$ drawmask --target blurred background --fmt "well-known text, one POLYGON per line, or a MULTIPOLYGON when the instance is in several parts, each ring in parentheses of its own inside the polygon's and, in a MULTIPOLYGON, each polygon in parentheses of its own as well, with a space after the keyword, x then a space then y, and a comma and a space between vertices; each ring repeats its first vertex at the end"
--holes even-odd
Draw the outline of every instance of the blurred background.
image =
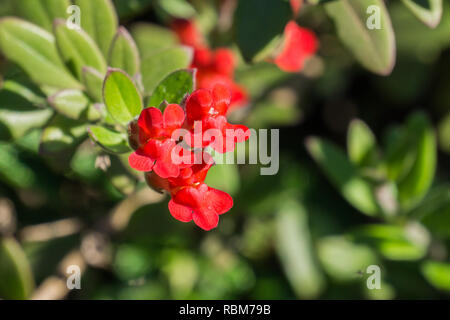
MULTIPOLYGON (((302 73, 286 74, 270 63, 245 64, 242 60, 236 72, 236 81, 248 89, 251 99, 250 106, 235 112, 232 117, 252 128, 280 128, 280 170, 276 176, 260 176, 260 165, 223 165, 212 168, 207 183, 231 194, 234 200, 234 208, 221 217, 219 227, 209 232, 202 231, 192 223, 185 224, 172 219, 167 208, 168 198, 147 188, 140 175, 111 175, 101 169, 103 160, 89 140, 79 144, 73 151, 55 157, 38 154, 42 128, 33 129, 16 140, 4 135, 0 144, 0 232, 3 236, 0 251, 0 298, 89 299, 448 299, 450 295, 450 208, 448 184, 450 173, 450 8, 446 2, 443 17, 438 27, 431 29, 421 23, 398 1, 389 1, 388 6, 396 36, 397 60, 394 70, 389 76, 378 76, 362 68, 337 37, 335 27, 322 6, 306 6, 297 21, 317 34, 321 45, 317 55, 309 60, 302 73), (406 124, 417 110, 429 118, 437 140, 437 165, 431 187, 420 206, 415 206, 412 214, 388 217, 366 215, 352 205, 309 153, 304 140, 314 135, 335 144, 343 150, 347 149, 347 132, 352 119, 361 119, 371 128, 381 149, 387 148, 393 129, 406 124), (67 290, 65 277, 67 265, 79 265, 82 273, 81 290, 67 290), (381 289, 371 291, 367 286, 369 265, 379 265, 381 270, 381 289), (448 201, 427 222, 418 219, 442 192, 448 201)), ((139 45, 145 46, 145 22, 167 27, 161 13, 148 0, 116 1, 115 6, 122 24, 130 31, 139 45)), ((169 1, 193 6, 204 30, 208 30, 212 46, 233 46, 228 30, 218 28, 219 14, 209 2, 199 1, 169 1)), ((0 16, 16 15, 10 0, 0 0, 0 16)), ((10 72, 9 62, 0 57, 3 80, 21 76, 10 72)), ((0 91, 0 109, 6 96, 0 91)))

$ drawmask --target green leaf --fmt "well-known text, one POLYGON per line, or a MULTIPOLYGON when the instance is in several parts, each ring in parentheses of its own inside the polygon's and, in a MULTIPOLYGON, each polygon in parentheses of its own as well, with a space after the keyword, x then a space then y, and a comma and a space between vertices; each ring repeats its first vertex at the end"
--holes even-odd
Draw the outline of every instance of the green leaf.
POLYGON ((111 43, 117 31, 118 25, 118 19, 113 5, 110 0, 75 0, 75 4, 79 6, 81 11, 81 26, 97 44, 104 56, 107 57, 111 43))
POLYGON ((440 146, 445 152, 450 153, 450 113, 448 113, 441 121, 439 125, 439 140, 440 146))
POLYGON ((108 63, 110 67, 121 69, 128 73, 129 75, 133 76, 137 74, 140 70, 140 59, 138 50, 136 45, 132 37, 124 27, 120 27, 113 41, 109 52, 109 56, 108 63))
POLYGON ((90 102, 89 100, 82 91, 77 90, 67 89, 59 92, 49 98, 49 103, 56 111, 69 118, 74 119, 78 119, 85 115, 88 109, 90 102))
POLYGON ((372 185, 361 177, 351 162, 347 160, 345 153, 333 144, 323 141, 318 138, 309 138, 306 143, 309 152, 335 186, 342 194, 347 201, 359 210, 368 215, 373 216, 379 212, 379 208, 374 197, 372 185))
POLYGON ((41 96, 42 92, 35 92, 34 88, 28 87, 21 83, 11 80, 6 80, 0 92, 0 139, 17 139, 23 136, 32 129, 41 127, 47 123, 53 114, 53 111, 49 108, 47 108, 45 98, 41 96))
POLYGON ((409 134, 414 138, 415 156, 415 160, 411 169, 404 179, 398 183, 399 196, 399 200, 403 208, 410 208, 420 201, 424 197, 431 185, 433 181, 435 173, 437 160, 437 151, 435 134, 427 115, 420 113, 415 113, 408 121, 407 126, 409 134))
POLYGON ((443 11, 443 7, 442 0, 402 0, 406 7, 410 9, 411 11, 418 19, 431 28, 435 28, 440 23, 443 11))
POLYGON ((67 72, 58 54, 53 36, 43 29, 27 22, 16 18, 4 18, 0 20, 0 47, 2 52, 8 59, 17 64, 31 77, 34 82, 40 84, 58 88, 81 88, 80 83, 67 72))
POLYGON ((177 37, 174 32, 167 28, 162 27, 157 25, 146 23, 138 23, 131 29, 131 33, 136 42, 138 48, 142 59, 157 52, 177 46, 179 42, 177 37))
POLYGON ((363 121, 359 120, 353 120, 350 125, 347 136, 347 141, 348 155, 350 159, 355 165, 362 166, 368 163, 376 150, 376 139, 374 135, 370 129, 363 121))
POLYGON ((359 271, 365 271, 367 267, 374 264, 378 264, 378 260, 372 249, 368 246, 354 243, 345 237, 341 236, 330 236, 319 240, 318 245, 318 256, 329 276, 339 281, 360 281, 356 276, 359 271))
POLYGON ((64 20, 56 20, 54 27, 54 31, 56 39, 56 43, 61 56, 64 62, 72 72, 78 79, 82 79, 82 71, 85 66, 91 67, 102 73, 106 73, 106 63, 101 52, 93 40, 81 29, 72 29, 68 28, 64 20))
POLYGON ((126 134, 115 131, 105 127, 99 126, 88 126, 88 131, 90 138, 100 146, 107 151, 111 153, 124 153, 132 151, 128 145, 127 137, 126 134))
POLYGON ((18 242, 12 238, 0 238, 0 277, 3 281, 0 281, 0 298, 6 299, 17 300, 27 299, 31 294, 34 288, 34 280, 30 264, 23 250, 18 242))
POLYGON ((163 80, 155 89, 147 105, 150 106, 158 107, 163 101, 167 101, 169 103, 180 104, 184 97, 188 94, 192 93, 194 86, 195 76, 193 70, 180 70, 172 73, 163 80))
POLYGON ((44 28, 48 31, 52 31, 53 21, 58 18, 67 18, 66 10, 70 5, 70 0, 16 0, 13 1, 15 12, 16 10, 17 15, 31 22, 44 28))
POLYGON ((388 178, 393 181, 401 181, 410 171, 414 163, 415 159, 414 141, 408 131, 403 127, 395 127, 388 131, 386 140, 387 140, 385 163, 388 178))
POLYGON ((2 155, 0 158, 0 180, 11 186, 22 190, 31 188, 38 180, 37 176, 35 172, 32 168, 21 159, 17 148, 11 144, 4 143, 0 143, 0 154, 2 155))
POLYGON ((398 261, 412 261, 420 259, 426 255, 430 239, 428 232, 420 224, 411 224, 404 226, 385 225, 380 224, 361 227, 351 233, 357 243, 363 243, 375 248, 387 259, 398 261))
POLYGON ((281 40, 281 36, 287 23, 292 17, 292 12, 288 1, 260 0, 247 0, 245 1, 239 1, 234 18, 236 31, 235 36, 237 44, 244 58, 248 61, 261 60, 268 52, 268 48, 271 48, 281 40))
POLYGON ((50 108, 44 109, 30 109, 14 110, 0 107, 0 138, 5 139, 11 139, 15 140, 20 138, 26 134, 33 129, 42 127, 49 121, 53 114, 53 112, 50 108))
POLYGON ((193 17, 196 13, 195 9, 190 3, 185 0, 157 0, 158 7, 164 11, 168 15, 171 17, 181 18, 188 19, 193 17))
POLYGON ((409 216, 420 221, 433 235, 443 238, 450 238, 450 230, 448 226, 450 225, 450 185, 444 185, 433 189, 429 193, 413 211, 409 212, 409 216))
POLYGON ((432 285, 437 289, 450 292, 450 263, 434 261, 426 261, 422 266, 422 272, 424 276, 428 281, 432 285))
POLYGON ((306 213, 303 207, 294 202, 287 202, 281 208, 276 217, 276 236, 275 241, 276 249, 286 275, 291 285, 299 298, 313 298, 318 296, 322 290, 323 286, 323 278, 312 253, 313 251, 306 213))
POLYGON ((73 147, 82 141, 87 134, 85 124, 81 122, 56 115, 42 132, 41 141, 39 151, 42 154, 52 154, 67 150, 73 147))
POLYGON ((396 52, 395 38, 394 33, 389 15, 383 0, 341 0, 329 2, 325 6, 326 12, 334 21, 336 25, 338 35, 341 40, 352 52, 357 60, 366 68, 371 71, 381 75, 386 75, 390 74, 395 64, 396 52), (376 18, 378 13, 380 18, 380 29, 369 29, 368 26, 372 19, 376 18), (369 8, 375 9, 375 11, 367 13, 369 8))
POLYGON ((96 102, 103 102, 103 96, 102 92, 103 88, 104 76, 94 68, 84 66, 82 70, 82 82, 86 89, 87 94, 96 102))
POLYGON ((107 169, 106 173, 112 185, 121 193, 125 195, 129 195, 135 191, 137 183, 137 179, 125 168, 123 163, 116 157, 111 157, 111 166, 107 169))
POLYGON ((105 79, 103 90, 104 101, 107 107, 108 111, 114 119, 124 125, 125 125, 140 113, 142 109, 142 99, 136 87, 130 78, 123 71, 115 69, 110 69, 105 79))
POLYGON ((145 92, 149 93, 153 92, 158 83, 160 82, 171 73, 179 69, 184 69, 189 67, 192 59, 192 50, 188 48, 173 48, 161 51, 153 55, 149 56, 142 61, 142 76, 145 92))

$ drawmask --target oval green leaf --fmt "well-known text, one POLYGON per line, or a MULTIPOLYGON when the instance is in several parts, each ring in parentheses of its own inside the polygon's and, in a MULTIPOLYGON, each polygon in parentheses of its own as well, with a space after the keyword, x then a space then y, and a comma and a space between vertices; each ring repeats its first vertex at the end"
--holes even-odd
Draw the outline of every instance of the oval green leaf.
POLYGON ((4 18, 0 20, 0 47, 2 52, 8 59, 17 64, 31 77, 34 82, 40 84, 58 88, 80 88, 81 84, 68 73, 58 54, 55 44, 54 38, 51 34, 37 26, 16 18, 4 18))
POLYGON ((93 68, 101 73, 106 73, 106 63, 101 52, 93 40, 81 29, 69 29, 64 20, 56 20, 54 27, 54 31, 56 39, 56 43, 61 56, 64 62, 72 72, 78 79, 82 79, 82 73, 83 67, 87 66, 93 68))
POLYGON ((67 18, 67 14, 66 10, 71 4, 69 0, 16 0, 12 2, 17 15, 44 28, 48 31, 52 31, 53 21, 58 18, 67 18))
POLYGON ((434 28, 438 26, 441 20, 443 12, 443 5, 442 0, 402 0, 406 7, 411 10, 411 11, 418 19, 431 28, 434 28))
POLYGON ((120 27, 113 41, 109 52, 108 65, 111 67, 121 69, 127 73, 132 76, 136 75, 140 70, 140 59, 138 50, 136 45, 132 37, 124 27, 120 27))
POLYGON ((336 25, 338 35, 341 40, 352 52, 355 57, 364 67, 373 72, 382 75, 386 75, 390 74, 394 66, 396 57, 396 49, 395 38, 389 14, 383 0, 341 0, 328 2, 325 6, 326 12, 334 21, 336 25))
POLYGON ((125 125, 135 117, 139 115, 142 109, 142 99, 135 85, 132 81, 129 76, 122 71, 117 69, 110 69, 105 79, 103 90, 103 97, 109 113, 115 120, 124 125, 125 125))
POLYGON ((0 238, 0 298, 7 299, 18 300, 27 299, 31 294, 34 288, 34 280, 30 264, 23 250, 18 242, 12 238, 0 238))
POLYGON ((147 104, 149 106, 159 107, 159 106, 163 101, 167 101, 169 103, 180 104, 184 97, 192 92, 194 88, 195 76, 193 70, 179 70, 172 73, 168 76, 157 86, 147 104))
POLYGON ((331 181, 349 203, 359 210, 368 215, 373 216, 379 212, 379 207, 374 196, 372 185, 361 177, 351 162, 346 158, 345 153, 333 144, 323 141, 318 138, 309 138, 306 143, 309 153, 319 165, 331 181))
POLYGON ((118 25, 118 19, 113 5, 111 0, 76 0, 74 3, 80 7, 81 15, 81 26, 97 44, 104 56, 107 57, 111 43, 117 31, 118 25))
POLYGON ((92 140, 105 150, 111 153, 124 153, 132 151, 128 144, 127 136, 123 133, 118 132, 102 126, 89 126, 88 131, 89 135, 92 140))

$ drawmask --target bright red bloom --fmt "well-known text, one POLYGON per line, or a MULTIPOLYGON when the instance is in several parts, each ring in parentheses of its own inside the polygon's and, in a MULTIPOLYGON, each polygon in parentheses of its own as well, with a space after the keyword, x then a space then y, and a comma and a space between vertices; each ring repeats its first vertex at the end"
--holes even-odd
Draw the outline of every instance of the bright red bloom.
POLYGON ((230 90, 225 86, 221 84, 216 84, 212 90, 204 89, 197 90, 186 100, 187 125, 192 126, 191 133, 185 137, 188 145, 195 148, 211 146, 215 150, 221 153, 229 152, 234 150, 236 143, 245 142, 250 136, 250 131, 245 125, 235 125, 228 123, 226 116, 231 100, 230 90), (202 145, 197 145, 198 140, 202 145))
POLYGON ((153 170, 160 176, 164 178, 171 177, 177 177, 180 172, 180 166, 182 169, 186 165, 175 164, 172 160, 172 150, 176 147, 177 141, 172 139, 172 133, 183 125, 185 118, 184 110, 178 105, 174 104, 170 104, 165 109, 163 114, 159 109, 152 107, 143 110, 137 121, 138 135, 138 142, 134 143, 138 149, 129 156, 129 163, 131 167, 139 171, 147 172, 153 170))
POLYGON ((315 54, 318 48, 318 43, 317 38, 313 32, 299 26, 293 21, 292 21, 287 24, 284 33, 285 38, 283 47, 281 53, 274 59, 274 63, 282 70, 288 72, 297 72, 302 70, 305 60, 315 54))
POLYGON ((172 198, 169 203, 169 210, 172 216, 176 219, 183 222, 189 222, 192 220, 201 228, 208 231, 218 226, 219 215, 223 214, 230 210, 233 205, 233 201, 230 195, 222 191, 207 186, 204 182, 208 171, 214 163, 212 159, 208 154, 204 154, 203 162, 181 170, 179 177, 173 178, 163 179, 154 172, 150 172, 146 174, 147 183, 154 188, 166 190, 171 194, 172 198))
POLYGON ((187 187, 179 190, 169 203, 169 209, 173 217, 178 220, 185 222, 188 222, 192 220, 201 228, 207 231, 217 227, 220 215, 225 213, 231 209, 233 205, 233 200, 230 195, 222 191, 210 187, 205 184, 201 184, 195 187, 187 187))
POLYGON ((231 108, 242 106, 248 103, 248 96, 246 90, 241 86, 235 83, 233 79, 235 67, 235 60, 232 51, 224 48, 220 48, 214 51, 205 48, 195 50, 193 62, 191 68, 197 68, 197 82, 198 88, 207 89, 212 89, 217 84, 222 84, 228 86, 232 93, 231 103, 230 104, 231 108))
POLYGON ((204 39, 203 37, 195 25, 195 22, 191 20, 181 19, 175 19, 171 24, 171 28, 177 35, 179 39, 180 43, 188 46, 195 47, 200 46, 204 44, 204 39))
POLYGON ((294 14, 294 16, 297 16, 300 10, 303 3, 303 0, 290 0, 290 3, 292 10, 294 14))
POLYGON ((232 92, 231 108, 235 108, 243 106, 248 103, 248 95, 245 89, 241 86, 234 82, 234 71, 236 67, 235 59, 232 51, 225 48, 219 48, 215 50, 210 49, 205 45, 205 41, 196 27, 194 22, 189 20, 177 19, 172 24, 172 29, 177 35, 182 44, 194 47, 194 56, 193 61, 190 67, 197 69, 197 87, 201 89, 211 89, 218 83, 224 84, 228 86, 232 92))

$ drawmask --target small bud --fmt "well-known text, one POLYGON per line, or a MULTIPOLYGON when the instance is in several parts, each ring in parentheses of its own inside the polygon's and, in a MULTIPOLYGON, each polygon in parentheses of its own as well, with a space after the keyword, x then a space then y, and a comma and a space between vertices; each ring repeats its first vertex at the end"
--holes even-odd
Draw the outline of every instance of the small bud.
POLYGON ((133 121, 128 124, 128 135, 129 145, 135 150, 137 150, 138 149, 140 145, 139 136, 139 128, 138 124, 136 120, 133 121))

